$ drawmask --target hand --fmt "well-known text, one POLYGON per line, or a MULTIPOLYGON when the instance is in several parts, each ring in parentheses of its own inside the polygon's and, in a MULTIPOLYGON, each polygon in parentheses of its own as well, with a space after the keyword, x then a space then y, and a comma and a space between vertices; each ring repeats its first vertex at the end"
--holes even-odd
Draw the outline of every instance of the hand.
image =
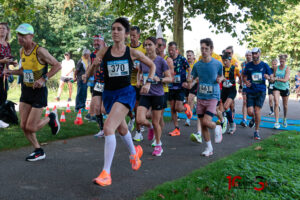
POLYGON ((270 79, 270 76, 268 74, 264 74, 264 78, 268 80, 270 79))
POLYGON ((73 82, 76 82, 77 81, 77 77, 76 76, 73 80, 73 82))
POLYGON ((13 62, 12 58, 10 58, 6 57, 2 59, 1 62, 2 63, 6 64, 11 63, 13 62))
POLYGON ((44 84, 45 83, 45 79, 43 78, 42 78, 38 79, 38 80, 34 82, 33 87, 33 89, 37 88, 41 88, 44 84))
POLYGON ((157 76, 154 76, 153 80, 157 82, 161 81, 159 80, 161 79, 157 76))
POLYGON ((182 88, 183 87, 188 89, 188 83, 187 82, 183 82, 182 84, 182 88))
POLYGON ((248 80, 245 82, 247 87, 251 87, 251 82, 248 80))
POLYGON ((4 75, 6 76, 10 76, 11 74, 11 70, 5 68, 3 72, 4 75))
POLYGON ((86 74, 83 74, 82 77, 83 84, 84 83, 88 82, 87 81, 86 74))
POLYGON ((217 77, 216 81, 217 83, 221 83, 223 79, 222 77, 217 77))
POLYGON ((149 92, 151 84, 150 83, 146 83, 141 89, 140 93, 143 94, 147 94, 149 92))
POLYGON ((102 61, 102 59, 96 57, 93 62, 94 67, 95 66, 98 66, 102 61))
POLYGON ((139 88, 140 88, 140 87, 142 84, 140 80, 138 80, 137 83, 136 87, 139 88))

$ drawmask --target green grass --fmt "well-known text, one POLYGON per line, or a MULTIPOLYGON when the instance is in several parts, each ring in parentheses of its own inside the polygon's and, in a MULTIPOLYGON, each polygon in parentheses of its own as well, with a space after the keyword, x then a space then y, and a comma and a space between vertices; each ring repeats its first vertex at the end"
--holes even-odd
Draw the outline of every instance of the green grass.
POLYGON ((174 181, 168 182, 158 186, 155 189, 148 191, 142 196, 138 198, 139 200, 166 199, 178 200, 189 199, 217 199, 224 200, 222 199, 260 200, 264 199, 268 200, 272 199, 300 199, 300 132, 290 131, 292 132, 284 132, 280 134, 274 135, 263 141, 255 144, 247 148, 242 149, 235 153, 225 158, 221 159, 193 172, 187 176, 174 181), (253 182, 256 176, 263 176, 269 184, 263 191, 257 191, 252 188, 261 186, 253 182), (227 176, 241 176, 240 187, 228 190, 228 181, 227 176), (249 189, 243 189, 241 181, 246 182, 249 189))

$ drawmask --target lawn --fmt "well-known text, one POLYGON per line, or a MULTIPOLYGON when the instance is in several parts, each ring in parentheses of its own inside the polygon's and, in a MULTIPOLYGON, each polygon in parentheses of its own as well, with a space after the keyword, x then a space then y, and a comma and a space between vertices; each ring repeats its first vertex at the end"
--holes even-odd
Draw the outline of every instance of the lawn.
POLYGON ((180 200, 187 199, 217 199, 224 200, 222 199, 260 200, 265 199, 269 200, 278 199, 300 199, 300 132, 291 131, 289 132, 283 132, 253 145, 247 148, 242 149, 235 153, 225 158, 221 159, 193 172, 187 176, 174 181, 168 182, 158 186, 154 189, 147 192, 137 200, 161 199, 176 199, 180 200), (232 178, 236 176, 240 176, 242 180, 236 179, 237 184, 232 184, 232 178), (261 191, 254 190, 254 186, 258 189, 262 187, 259 183, 261 181, 265 188, 261 191), (229 180, 228 176, 231 176, 231 188, 229 191, 229 180))

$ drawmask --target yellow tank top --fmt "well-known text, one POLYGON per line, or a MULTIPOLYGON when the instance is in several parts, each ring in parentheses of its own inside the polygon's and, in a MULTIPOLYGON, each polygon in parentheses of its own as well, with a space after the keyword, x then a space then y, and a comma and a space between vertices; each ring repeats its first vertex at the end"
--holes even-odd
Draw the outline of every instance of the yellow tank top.
MULTIPOLYGON (((168 84, 164 83, 163 85, 164 93, 168 93, 169 91, 169 89, 168 84)), ((164 57, 164 60, 167 60, 168 56, 166 54, 164 57)))
MULTIPOLYGON (((131 85, 136 86, 137 82, 137 72, 138 74, 137 66, 139 66, 140 62, 141 61, 136 61, 138 60, 134 61, 134 66, 132 70, 131 77, 131 85)), ((139 46, 134 48, 135 47, 131 47, 131 44, 128 44, 127 46, 134 49, 139 51, 145 54, 146 54, 146 51, 141 43, 140 42, 139 46)))
POLYGON ((46 74, 48 70, 47 68, 47 64, 41 64, 38 59, 37 56, 37 50, 39 47, 39 45, 36 45, 32 52, 31 51, 30 55, 25 55, 25 52, 23 48, 22 49, 21 57, 22 61, 23 75, 24 76, 23 79, 24 84, 28 87, 33 87, 33 83, 37 80, 41 78, 43 74, 46 74))

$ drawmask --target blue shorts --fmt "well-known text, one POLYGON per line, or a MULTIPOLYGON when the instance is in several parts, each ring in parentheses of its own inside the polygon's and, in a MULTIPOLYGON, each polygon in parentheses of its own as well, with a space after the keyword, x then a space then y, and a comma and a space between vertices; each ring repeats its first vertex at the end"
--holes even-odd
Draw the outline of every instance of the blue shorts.
POLYGON ((266 92, 259 92, 255 93, 247 93, 247 107, 258 107, 262 108, 265 100, 266 94, 266 92))
POLYGON ((117 102, 121 103, 125 106, 131 111, 134 108, 136 100, 136 93, 134 88, 131 85, 124 88, 116 90, 104 90, 102 96, 104 106, 107 113, 110 113, 110 111, 114 103, 117 102))

